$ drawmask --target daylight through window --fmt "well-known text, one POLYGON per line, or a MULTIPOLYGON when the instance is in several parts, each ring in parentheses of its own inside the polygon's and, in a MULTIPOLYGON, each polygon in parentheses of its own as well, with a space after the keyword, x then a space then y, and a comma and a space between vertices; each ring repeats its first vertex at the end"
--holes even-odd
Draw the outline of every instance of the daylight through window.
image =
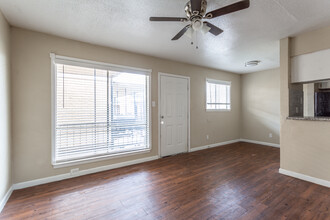
POLYGON ((230 110, 231 108, 230 94, 231 86, 231 82, 221 81, 209 79, 207 79, 206 84, 206 109, 209 110, 230 110))
POLYGON ((112 155, 145 150, 150 148, 149 125, 149 74, 137 74, 125 71, 112 70, 105 68, 87 67, 76 62, 74 65, 63 64, 60 62, 55 62, 55 76, 56 84, 55 97, 56 101, 55 116, 55 130, 53 164, 64 163, 72 161, 91 159, 112 155))

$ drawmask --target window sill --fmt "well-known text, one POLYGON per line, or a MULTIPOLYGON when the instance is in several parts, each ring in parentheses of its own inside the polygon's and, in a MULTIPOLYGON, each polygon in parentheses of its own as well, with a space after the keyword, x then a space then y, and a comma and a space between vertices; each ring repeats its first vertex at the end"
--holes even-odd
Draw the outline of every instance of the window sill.
POLYGON ((206 109, 206 112, 230 112, 231 110, 232 109, 226 110, 218 110, 206 109))
POLYGON ((70 161, 64 162, 53 163, 53 168, 60 168, 73 166, 90 163, 102 161, 110 159, 123 157, 127 156, 131 156, 141 154, 147 153, 151 152, 151 148, 147 148, 149 149, 136 150, 136 151, 125 152, 113 154, 98 156, 91 158, 78 159, 70 161))

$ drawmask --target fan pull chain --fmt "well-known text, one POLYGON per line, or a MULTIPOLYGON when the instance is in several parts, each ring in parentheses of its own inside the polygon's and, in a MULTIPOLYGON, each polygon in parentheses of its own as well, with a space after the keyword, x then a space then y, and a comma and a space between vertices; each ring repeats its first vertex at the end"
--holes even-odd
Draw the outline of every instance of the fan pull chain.
POLYGON ((195 31, 196 45, 196 49, 199 49, 199 47, 198 44, 199 46, 198 41, 198 31, 195 31))
POLYGON ((194 41, 196 46, 195 49, 199 49, 198 42, 198 36, 196 35, 198 35, 197 31, 194 31, 193 36, 192 34, 192 38, 191 45, 194 45, 194 41))
POLYGON ((191 41, 191 45, 194 45, 195 31, 192 32, 191 41))

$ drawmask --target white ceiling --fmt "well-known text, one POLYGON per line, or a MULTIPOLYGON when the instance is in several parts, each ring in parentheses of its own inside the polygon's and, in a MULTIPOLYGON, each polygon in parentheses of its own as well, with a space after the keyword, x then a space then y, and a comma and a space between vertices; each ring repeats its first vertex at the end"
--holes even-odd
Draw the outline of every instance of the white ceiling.
MULTIPOLYGON (((175 42, 170 39, 183 28, 186 24, 167 22, 149 22, 149 16, 185 16, 184 7, 188 0, 27 0, 0 0, 0 8, 11 25, 90 43, 144 54, 213 68, 238 73, 246 73, 279 67, 279 39, 317 28, 330 25, 330 0, 251 0, 251 8, 214 19, 210 21, 225 31, 217 37, 209 34, 199 36, 199 50, 190 45, 190 39, 185 36, 175 42), (245 61, 259 60, 263 62, 257 67, 244 67, 245 61)), ((208 11, 233 3, 239 0, 208 0, 208 11)))

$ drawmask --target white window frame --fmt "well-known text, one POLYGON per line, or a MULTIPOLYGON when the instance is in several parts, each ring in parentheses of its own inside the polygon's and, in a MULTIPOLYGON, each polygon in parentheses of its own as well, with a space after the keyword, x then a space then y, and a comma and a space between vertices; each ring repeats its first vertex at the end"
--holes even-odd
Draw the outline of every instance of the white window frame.
POLYGON ((206 77, 205 86, 205 108, 207 112, 230 112, 232 109, 232 85, 231 81, 226 81, 218 80, 207 78, 206 77), (224 85, 229 85, 230 87, 230 98, 229 96, 230 102, 230 109, 208 109, 207 106, 207 83, 219 84, 224 85))
POLYGON ((152 81, 151 76, 152 70, 119 65, 100 62, 69 57, 57 55, 53 53, 50 53, 51 63, 51 90, 52 95, 51 100, 52 116, 51 127, 52 145, 51 156, 52 160, 51 162, 54 168, 58 168, 72 166, 82 164, 95 162, 109 159, 145 153, 151 152, 152 148, 152 123, 151 90, 151 83, 152 81), (56 138, 56 108, 57 110, 56 101, 56 87, 57 89, 56 80, 56 64, 61 64, 78 66, 90 68, 95 68, 99 69, 132 73, 145 75, 149 76, 149 101, 149 141, 149 148, 141 150, 131 151, 105 155, 97 156, 91 158, 77 159, 73 159, 72 161, 60 162, 56 162, 55 158, 56 138))

